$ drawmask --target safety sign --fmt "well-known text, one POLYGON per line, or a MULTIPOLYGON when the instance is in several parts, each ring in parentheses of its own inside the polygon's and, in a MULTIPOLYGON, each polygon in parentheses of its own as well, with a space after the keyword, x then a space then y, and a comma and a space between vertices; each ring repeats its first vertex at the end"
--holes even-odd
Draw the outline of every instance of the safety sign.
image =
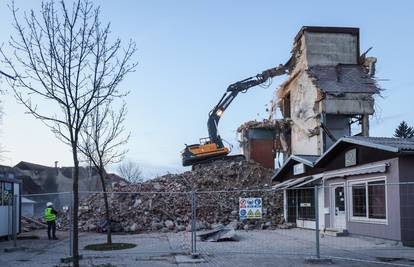
POLYGON ((240 220, 249 219, 261 219, 262 217, 262 198, 239 198, 239 212, 240 220))

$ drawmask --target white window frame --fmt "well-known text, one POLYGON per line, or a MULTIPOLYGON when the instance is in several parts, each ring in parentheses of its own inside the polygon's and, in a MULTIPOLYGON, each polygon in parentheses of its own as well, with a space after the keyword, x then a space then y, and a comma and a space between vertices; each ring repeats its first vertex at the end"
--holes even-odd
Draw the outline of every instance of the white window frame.
POLYGON ((348 188, 349 188, 348 192, 349 210, 348 208, 349 214, 349 221, 352 222, 374 223, 377 224, 388 224, 388 203, 387 198, 388 200, 387 193, 387 180, 385 176, 377 177, 359 179, 355 180, 348 181, 348 188), (384 181, 385 193, 385 219, 379 219, 369 218, 369 207, 368 184, 370 182, 378 182, 380 181, 384 181), (365 202, 367 204, 366 209, 366 217, 353 216, 353 195, 352 185, 360 184, 364 182, 366 191, 365 202))

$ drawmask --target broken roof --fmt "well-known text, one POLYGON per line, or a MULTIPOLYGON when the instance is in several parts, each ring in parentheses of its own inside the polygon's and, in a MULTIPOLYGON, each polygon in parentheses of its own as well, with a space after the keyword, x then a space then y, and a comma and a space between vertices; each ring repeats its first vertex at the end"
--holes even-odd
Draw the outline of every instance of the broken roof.
POLYGON ((317 66, 311 67, 306 71, 312 79, 313 77, 313 83, 323 92, 332 94, 353 93, 368 93, 375 94, 381 92, 377 85, 375 79, 369 76, 366 68, 362 65, 346 64, 339 64, 335 66, 317 66))
POLYGON ((248 121, 242 124, 237 130, 237 132, 242 132, 243 130, 252 129, 262 129, 275 130, 285 126, 289 124, 288 122, 282 119, 265 119, 261 121, 251 120, 253 121, 248 121))

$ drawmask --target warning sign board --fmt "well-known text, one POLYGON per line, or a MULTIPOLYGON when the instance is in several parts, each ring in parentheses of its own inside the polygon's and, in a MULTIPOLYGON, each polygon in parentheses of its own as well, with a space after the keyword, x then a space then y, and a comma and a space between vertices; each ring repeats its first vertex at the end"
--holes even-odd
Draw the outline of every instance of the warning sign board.
POLYGON ((240 220, 249 219, 261 219, 262 217, 262 198, 239 198, 239 212, 240 220))

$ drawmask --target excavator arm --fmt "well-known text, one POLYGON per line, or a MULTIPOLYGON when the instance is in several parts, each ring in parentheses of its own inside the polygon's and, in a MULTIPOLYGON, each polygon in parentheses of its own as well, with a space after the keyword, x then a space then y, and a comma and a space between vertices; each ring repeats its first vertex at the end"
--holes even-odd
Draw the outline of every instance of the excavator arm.
POLYGON ((271 78, 285 74, 287 74, 287 69, 286 65, 280 65, 277 67, 266 70, 261 73, 232 84, 228 87, 226 91, 216 106, 210 111, 208 121, 207 123, 209 135, 211 142, 217 144, 217 147, 220 148, 224 147, 223 142, 221 138, 218 133, 218 124, 220 119, 224 112, 240 92, 245 93, 249 89, 258 85, 262 84, 271 78))
POLYGON ((220 158, 227 155, 230 151, 229 149, 225 147, 221 138, 218 132, 218 124, 220 119, 224 112, 229 106, 239 93, 244 93, 251 88, 264 83, 269 79, 273 77, 283 75, 288 73, 288 62, 284 65, 280 65, 277 67, 266 70, 256 75, 229 85, 226 91, 221 98, 216 106, 209 112, 209 116, 207 124, 209 136, 208 140, 200 144, 191 145, 187 146, 182 153, 182 157, 183 165, 185 166, 197 164, 203 161, 211 159, 220 158))

